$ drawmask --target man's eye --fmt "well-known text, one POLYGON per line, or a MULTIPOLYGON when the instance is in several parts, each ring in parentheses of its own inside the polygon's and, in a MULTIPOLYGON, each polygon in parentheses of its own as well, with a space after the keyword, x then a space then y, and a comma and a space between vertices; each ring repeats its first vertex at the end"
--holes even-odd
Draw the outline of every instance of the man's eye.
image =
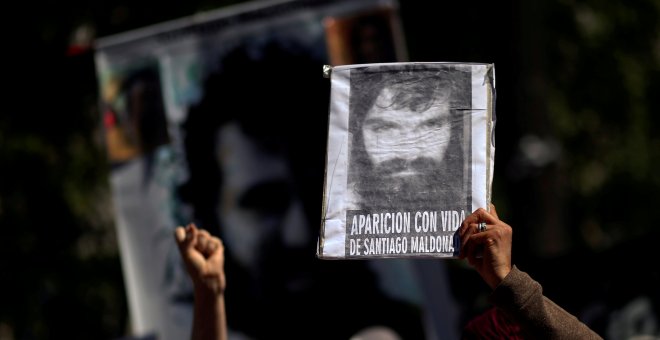
POLYGON ((375 132, 384 132, 389 131, 394 129, 398 126, 397 125, 392 123, 378 123, 374 124, 370 124, 369 129, 375 132))
POLYGON ((443 118, 435 118, 437 119, 432 119, 424 122, 422 125, 422 127, 429 128, 438 128, 448 124, 447 120, 443 118))

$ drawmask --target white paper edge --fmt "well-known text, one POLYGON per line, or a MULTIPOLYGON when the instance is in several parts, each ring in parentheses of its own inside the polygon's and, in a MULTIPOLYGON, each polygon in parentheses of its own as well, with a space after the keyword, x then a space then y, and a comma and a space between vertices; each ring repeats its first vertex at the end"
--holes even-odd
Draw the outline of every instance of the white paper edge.
POLYGON ((481 207, 487 209, 488 205, 488 200, 489 182, 492 176, 489 172, 493 166, 488 166, 488 163, 492 164, 488 154, 490 155, 488 139, 490 135, 489 128, 490 114, 484 114, 485 109, 487 113, 489 109, 489 100, 490 92, 488 88, 490 84, 487 78, 489 65, 472 65, 472 106, 473 110, 471 126, 472 130, 472 210, 470 213, 481 207))
POLYGON ((348 151, 344 146, 348 145, 349 97, 350 93, 349 70, 341 71, 333 70, 331 78, 331 99, 330 108, 329 125, 327 155, 327 169, 324 193, 327 204, 324 219, 324 231, 321 257, 345 257, 345 246, 346 230, 345 226, 346 214, 344 207, 346 206, 344 199, 347 195, 348 151))

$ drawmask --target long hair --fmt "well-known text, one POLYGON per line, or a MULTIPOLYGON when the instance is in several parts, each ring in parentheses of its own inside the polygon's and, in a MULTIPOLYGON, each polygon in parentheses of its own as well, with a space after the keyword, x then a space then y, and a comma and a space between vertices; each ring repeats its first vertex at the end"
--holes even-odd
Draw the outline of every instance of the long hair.
MULTIPOLYGON (((298 156, 309 158, 309 153, 315 153, 325 145, 323 133, 327 114, 327 81, 321 77, 323 61, 315 59, 306 49, 296 43, 274 40, 257 44, 247 43, 240 45, 222 57, 218 62, 218 71, 209 75, 203 85, 204 94, 199 103, 191 107, 183 127, 185 154, 189 170, 189 179, 181 188, 180 193, 183 199, 192 205, 195 221, 218 235, 221 228, 217 219, 218 194, 222 184, 222 169, 217 160, 216 139, 217 130, 229 122, 237 122, 244 133, 264 148, 287 156, 295 169, 304 163, 296 160, 298 156), (304 129, 298 130, 293 127, 302 125, 304 129)), ((312 167, 319 162, 306 165, 312 167)))

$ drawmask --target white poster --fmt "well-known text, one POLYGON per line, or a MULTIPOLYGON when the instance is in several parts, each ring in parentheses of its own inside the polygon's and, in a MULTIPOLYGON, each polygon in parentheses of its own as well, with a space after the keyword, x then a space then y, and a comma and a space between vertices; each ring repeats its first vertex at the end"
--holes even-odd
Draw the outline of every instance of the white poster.
POLYGON ((458 257, 460 243, 456 232, 464 218, 479 207, 489 207, 494 156, 494 65, 465 63, 391 63, 336 66, 331 71, 331 100, 322 227, 318 250, 320 258, 458 257))

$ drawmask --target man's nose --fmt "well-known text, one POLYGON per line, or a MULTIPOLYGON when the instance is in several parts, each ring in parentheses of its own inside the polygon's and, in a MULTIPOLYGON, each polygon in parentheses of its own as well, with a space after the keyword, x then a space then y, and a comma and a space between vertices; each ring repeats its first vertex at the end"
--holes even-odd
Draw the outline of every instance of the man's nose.
POLYGON ((416 159, 423 158, 432 157, 434 152, 442 149, 442 145, 447 143, 447 138, 443 138, 441 134, 436 134, 427 129, 409 129, 405 137, 400 138, 401 146, 405 145, 405 150, 401 150, 402 158, 408 161, 412 161, 416 159))
POLYGON ((418 158, 424 151, 424 149, 422 146, 424 139, 422 134, 414 130, 410 129, 401 134, 399 138, 398 137, 395 143, 395 148, 392 149, 396 154, 397 157, 407 161, 411 161, 418 158))

